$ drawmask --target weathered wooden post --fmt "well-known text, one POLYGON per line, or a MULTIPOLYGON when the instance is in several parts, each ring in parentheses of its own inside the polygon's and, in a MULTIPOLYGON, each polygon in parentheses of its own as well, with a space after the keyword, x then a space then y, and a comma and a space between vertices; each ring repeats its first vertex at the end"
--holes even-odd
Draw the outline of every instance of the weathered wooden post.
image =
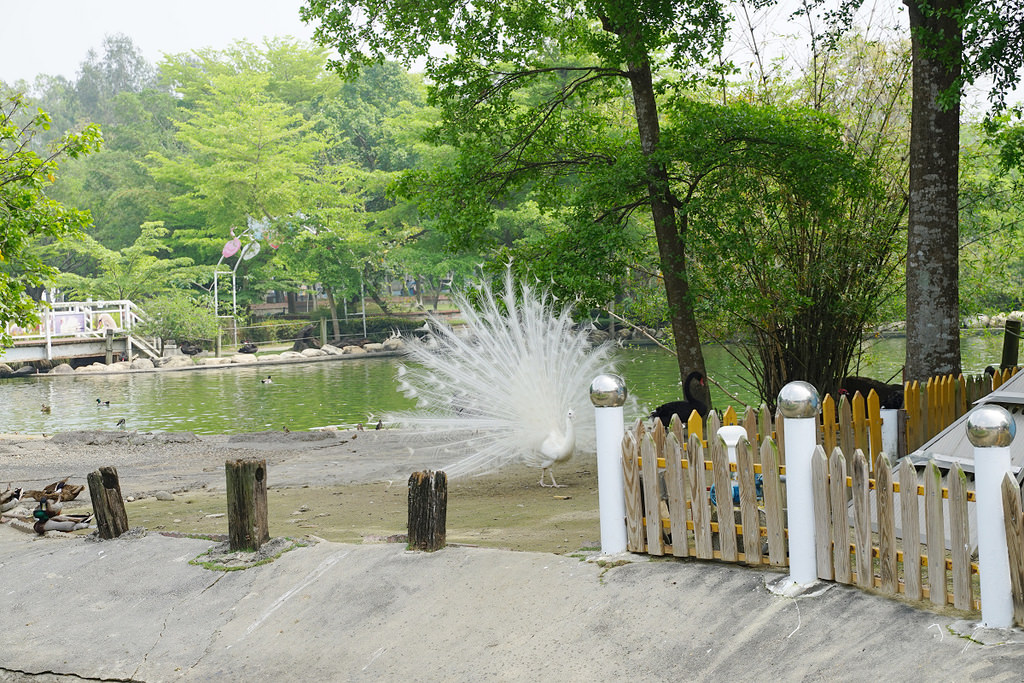
POLYGON ((101 538, 107 540, 116 538, 128 530, 128 520, 119 484, 119 480, 116 468, 112 467, 102 467, 86 476, 98 533, 101 538))
POLYGON ((328 342, 328 337, 327 318, 321 318, 320 325, 320 336, 322 345, 326 345, 328 342))
POLYGON ((229 530, 229 546, 232 551, 256 551, 269 540, 266 471, 266 460, 237 460, 226 462, 227 513, 229 530))
POLYGON ((105 364, 110 366, 113 362, 113 350, 114 330, 110 328, 105 328, 105 334, 104 338, 105 344, 105 364))
POLYGON ((414 472, 410 477, 408 487, 408 543, 410 548, 428 551, 434 551, 443 548, 446 542, 447 476, 443 471, 428 471, 414 472))
POLYGON ((1003 343, 1000 368, 1003 369, 1016 367, 1018 363, 1019 345, 1022 324, 1020 320, 1010 319, 1005 322, 1003 343))

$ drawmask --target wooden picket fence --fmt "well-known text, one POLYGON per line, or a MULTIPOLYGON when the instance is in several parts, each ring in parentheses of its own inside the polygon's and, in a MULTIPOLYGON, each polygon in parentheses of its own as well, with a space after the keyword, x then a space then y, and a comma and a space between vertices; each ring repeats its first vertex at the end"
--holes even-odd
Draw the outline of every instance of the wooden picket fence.
MULTIPOLYGON (((926 468, 922 483, 914 467, 905 459, 900 467, 898 483, 892 480, 889 459, 881 453, 875 457, 874 478, 863 450, 833 446, 829 458, 819 445, 813 459, 818 577, 914 600, 925 599, 964 610, 979 610, 976 563, 971 562, 967 502, 975 500, 962 470, 955 465, 943 487, 943 474, 933 462, 926 468), (908 539, 896 538, 896 495, 899 499, 901 528, 914 530, 908 539), (924 553, 921 548, 919 514, 923 506, 925 523, 924 553), (946 535, 951 538, 952 553, 946 550, 946 535), (851 520, 846 502, 853 500, 851 520)), ((691 419, 686 428, 675 418, 667 431, 657 422, 651 431, 639 422, 624 436, 622 457, 627 518, 627 549, 632 552, 781 567, 788 565, 783 451, 764 427, 748 413, 743 421, 749 438, 736 446, 736 464, 730 464, 722 439, 702 442, 699 418, 691 419), (734 503, 733 485, 737 488, 738 505, 734 503)), ((708 434, 717 434, 720 419, 713 411, 708 418, 708 434)), ((1024 587, 1024 569, 1020 569, 1020 583, 1024 587)))

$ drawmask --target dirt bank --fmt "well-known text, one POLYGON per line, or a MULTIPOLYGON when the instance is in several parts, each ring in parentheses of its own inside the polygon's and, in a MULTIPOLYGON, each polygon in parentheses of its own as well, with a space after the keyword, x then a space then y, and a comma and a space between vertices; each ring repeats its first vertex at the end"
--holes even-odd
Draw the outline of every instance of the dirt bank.
MULTIPOLYGON (((148 435, 125 432, 68 432, 45 438, 10 436, 0 439, 0 482, 11 482, 14 487, 38 488, 69 475, 71 482, 84 484, 88 473, 104 465, 118 469, 123 496, 135 499, 127 504, 130 524, 153 530, 205 534, 227 534, 224 461, 242 458, 266 458, 268 469, 270 528, 271 536, 300 536, 309 534, 337 542, 377 542, 407 530, 407 483, 410 473, 425 469, 440 469, 458 454, 445 452, 450 443, 438 435, 385 430, 364 432, 269 432, 228 436, 199 437, 191 434, 148 435), (171 493, 174 500, 157 500, 157 492, 171 493)), ((540 488, 538 470, 517 466, 486 476, 449 482, 448 542, 503 548, 564 553, 599 545, 596 463, 593 456, 580 455, 554 471, 563 489, 540 488)), ((88 491, 76 503, 83 511, 89 507, 88 491)))

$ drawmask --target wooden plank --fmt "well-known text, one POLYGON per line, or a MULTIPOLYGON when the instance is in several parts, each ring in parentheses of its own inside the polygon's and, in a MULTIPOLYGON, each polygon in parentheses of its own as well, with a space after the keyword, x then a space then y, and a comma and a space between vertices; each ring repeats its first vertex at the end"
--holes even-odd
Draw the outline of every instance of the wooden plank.
POLYGON ((775 451, 777 460, 776 461, 778 467, 785 467, 785 456, 784 433, 783 425, 784 419, 780 411, 777 408, 774 418, 774 435, 773 440, 775 441, 776 447, 775 451))
POLYGON ((773 439, 769 438, 762 443, 760 451, 761 456, 763 480, 763 495, 766 524, 769 559, 770 563, 777 566, 787 566, 787 546, 785 532, 785 520, 783 508, 783 500, 782 485, 780 479, 779 464, 780 454, 773 439))
POLYGON ((916 470, 908 458, 901 461, 899 473, 902 540, 903 555, 904 591, 905 597, 910 600, 920 600, 922 596, 919 511, 917 489, 918 483, 916 470))
POLYGON ((673 418, 670 420, 669 431, 676 436, 677 441, 681 446, 684 451, 687 438, 685 424, 679 419, 677 415, 673 415, 673 418))
POLYGON ((831 453, 837 445, 838 424, 835 401, 830 394, 826 394, 821 404, 822 436, 822 445, 825 453, 831 453))
POLYGON ((648 554, 659 556, 664 555, 664 547, 660 514, 657 458, 654 441, 652 435, 645 435, 640 442, 641 456, 641 484, 643 492, 646 540, 648 554))
POLYGON ((857 449, 854 454, 852 465, 852 496, 854 507, 854 529, 856 584, 864 589, 873 587, 872 549, 871 542, 871 517, 869 491, 869 475, 868 466, 863 451, 857 449))
POLYGON ((909 453, 908 448, 908 429, 907 414, 905 410, 901 409, 897 411, 897 452, 891 455, 897 459, 905 457, 909 453))
POLYGON ((662 425, 661 420, 655 417, 653 426, 649 433, 654 443, 655 452, 660 458, 664 451, 665 440, 667 433, 667 425, 662 425))
POLYGON ((949 506, 953 585, 953 605, 958 609, 969 610, 973 608, 973 593, 971 583, 971 549, 967 508, 967 483, 966 476, 959 464, 954 464, 948 475, 949 506))
POLYGON ((686 478, 686 471, 682 466, 683 453, 675 433, 670 432, 666 440, 665 449, 666 466, 665 475, 668 498, 670 528, 672 539, 672 555, 679 557, 685 557, 689 556, 688 534, 686 523, 687 516, 686 512, 687 508, 685 495, 688 485, 686 478))
MULTIPOLYGON (((856 392, 853 397, 851 403, 852 420, 854 431, 854 446, 855 450, 860 450, 865 453, 869 452, 868 434, 866 421, 865 408, 865 398, 860 392, 856 392)), ((869 467, 868 471, 870 472, 870 463, 868 463, 869 467)))
POLYGON ((946 597, 945 537, 944 533, 942 495, 942 472, 933 460, 925 467, 925 503, 926 551, 928 566, 928 585, 931 602, 936 605, 946 605, 946 597))
POLYGON ((954 384, 955 400, 955 410, 952 417, 954 421, 964 415, 969 408, 969 403, 967 399, 967 379, 961 373, 954 384))
POLYGON ((1001 490, 1010 570, 1011 586, 1015 623, 1019 626, 1024 625, 1024 511, 1022 507, 1021 493, 1015 480, 1007 473, 1001 483, 1001 490))
POLYGON ((752 455, 751 461, 760 462, 757 457, 758 445, 761 441, 758 431, 758 412, 748 405, 743 415, 743 427, 746 431, 746 438, 750 443, 745 451, 752 455))
POLYGON ((704 437, 703 428, 703 421, 699 414, 694 410, 687 421, 687 433, 689 437, 695 435, 702 440, 702 446, 703 444, 704 437))
POLYGON ((636 431, 625 432, 623 439, 622 454, 622 465, 623 469, 627 535, 627 549, 631 552, 640 553, 644 552, 643 527, 643 513, 640 490, 639 447, 636 431))
POLYGON ((847 461, 841 449, 837 448, 832 451, 829 461, 829 474, 831 517, 832 553, 835 581, 849 585, 852 581, 849 544, 849 523, 847 511, 847 461))
POLYGON ((719 546, 722 560, 728 562, 737 562, 737 544, 732 489, 732 480, 726 446, 723 440, 718 434, 717 428, 711 432, 711 427, 718 419, 712 420, 713 415, 709 415, 709 451, 713 467, 712 478, 714 482, 716 494, 716 506, 718 525, 719 546))
POLYGON ((718 412, 712 409, 708 414, 705 421, 707 431, 704 440, 704 444, 705 448, 709 448, 711 443, 710 438, 711 436, 717 437, 718 432, 722 425, 723 424, 719 416, 718 412))
POLYGON ((721 418, 722 426, 731 425, 738 425, 738 417, 733 406, 729 405, 723 413, 721 418))
POLYGON ((878 395, 876 391, 872 389, 867 397, 866 406, 866 422, 870 446, 870 452, 869 456, 871 464, 874 465, 878 454, 882 452, 882 432, 881 434, 882 420, 880 414, 880 403, 878 395))
POLYGON ((710 509, 707 492, 702 443, 699 435, 691 433, 687 448, 687 458, 690 488, 689 492, 691 513, 693 521, 696 556, 701 559, 711 559, 713 555, 713 550, 710 509))
POLYGON ((875 489, 879 546, 879 572, 881 581, 880 590, 894 596, 898 594, 898 575, 894 495, 890 460, 880 451, 875 458, 875 489))
POLYGON ((846 395, 842 395, 839 401, 839 429, 838 440, 839 446, 847 461, 847 469, 852 470, 852 457, 855 450, 854 436, 853 417, 852 408, 850 404, 850 400, 846 395))
POLYGON ((922 422, 920 406, 919 384, 916 380, 905 384, 904 397, 904 409, 907 415, 907 452, 913 452, 923 443, 922 436, 922 422))
POLYGON ((811 456, 811 482, 813 494, 813 499, 817 576, 823 579, 830 580, 834 578, 832 563, 831 516, 828 476, 828 466, 822 446, 817 446, 811 456))
POLYGON ((752 453, 753 449, 748 440, 742 439, 737 443, 737 477, 740 493, 740 501, 741 521, 743 529, 743 541, 742 545, 746 563, 753 565, 761 565, 762 547, 760 531, 760 517, 757 506, 756 483, 752 453))

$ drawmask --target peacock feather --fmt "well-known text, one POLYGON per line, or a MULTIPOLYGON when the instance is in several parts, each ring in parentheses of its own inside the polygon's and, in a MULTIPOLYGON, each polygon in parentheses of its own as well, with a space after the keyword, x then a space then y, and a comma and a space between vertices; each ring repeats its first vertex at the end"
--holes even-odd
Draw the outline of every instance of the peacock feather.
POLYGON ((453 297, 466 326, 456 331, 434 315, 427 320, 431 342, 409 344, 408 361, 399 368, 398 389, 417 402, 415 410, 389 415, 388 419, 408 428, 449 432, 455 437, 449 448, 463 456, 443 468, 450 477, 489 473, 515 462, 544 468, 570 457, 574 451, 595 452, 594 412, 589 399, 589 385, 597 375, 610 371, 611 344, 591 345, 586 331, 578 329, 572 318, 572 305, 557 306, 552 296, 527 284, 516 285, 510 271, 506 272, 500 292, 487 281, 453 297))

